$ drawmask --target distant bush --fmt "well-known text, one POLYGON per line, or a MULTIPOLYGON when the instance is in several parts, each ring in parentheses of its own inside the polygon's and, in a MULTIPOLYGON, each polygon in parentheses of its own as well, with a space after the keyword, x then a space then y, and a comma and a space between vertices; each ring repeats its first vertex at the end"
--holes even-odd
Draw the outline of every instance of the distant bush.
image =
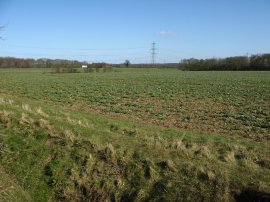
POLYGON ((88 72, 94 72, 94 71, 98 72, 102 71, 105 72, 112 71, 112 66, 108 64, 104 63, 91 63, 93 64, 89 64, 87 68, 83 71, 88 72))
POLYGON ((63 68, 63 73, 78 73, 79 72, 78 69, 74 68, 63 68))
POLYGON ((60 66, 56 66, 54 69, 54 72, 57 73, 78 73, 78 71, 79 73, 78 68, 69 67, 67 68, 61 68, 60 66))
POLYGON ((55 73, 61 73, 61 68, 58 66, 54 68, 55 73))
POLYGON ((88 68, 84 68, 84 72, 89 73, 94 72, 94 68, 90 67, 86 67, 88 68))
POLYGON ((103 72, 109 72, 113 70, 113 69, 111 65, 107 65, 103 67, 103 72))

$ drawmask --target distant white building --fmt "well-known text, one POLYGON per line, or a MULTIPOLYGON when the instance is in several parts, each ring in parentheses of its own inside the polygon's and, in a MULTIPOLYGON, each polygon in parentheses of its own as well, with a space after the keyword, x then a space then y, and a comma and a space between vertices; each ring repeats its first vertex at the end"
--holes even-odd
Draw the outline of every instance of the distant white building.
POLYGON ((87 67, 87 65, 82 65, 82 69, 88 68, 87 67))

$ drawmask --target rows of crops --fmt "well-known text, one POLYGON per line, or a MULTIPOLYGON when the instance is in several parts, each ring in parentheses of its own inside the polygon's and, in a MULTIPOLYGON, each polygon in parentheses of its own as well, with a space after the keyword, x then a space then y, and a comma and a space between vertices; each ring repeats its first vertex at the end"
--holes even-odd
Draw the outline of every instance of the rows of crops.
POLYGON ((143 122, 171 127, 171 126, 191 130, 196 130, 204 132, 221 133, 250 137, 257 140, 269 140, 270 126, 270 72, 187 72, 171 69, 115 69, 111 72, 64 74, 56 74, 49 71, 41 70, 13 71, 15 70, 1 70, 0 75, 0 79, 1 91, 10 94, 23 96, 28 98, 49 101, 77 109, 88 111, 108 114, 114 116, 118 116, 143 122))

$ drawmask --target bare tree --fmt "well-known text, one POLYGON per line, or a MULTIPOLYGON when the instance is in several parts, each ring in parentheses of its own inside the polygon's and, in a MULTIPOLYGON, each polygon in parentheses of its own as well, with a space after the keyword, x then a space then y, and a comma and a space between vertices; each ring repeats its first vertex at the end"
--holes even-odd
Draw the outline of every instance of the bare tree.
POLYGON ((130 62, 127 58, 124 63, 125 67, 129 67, 131 63, 130 62))

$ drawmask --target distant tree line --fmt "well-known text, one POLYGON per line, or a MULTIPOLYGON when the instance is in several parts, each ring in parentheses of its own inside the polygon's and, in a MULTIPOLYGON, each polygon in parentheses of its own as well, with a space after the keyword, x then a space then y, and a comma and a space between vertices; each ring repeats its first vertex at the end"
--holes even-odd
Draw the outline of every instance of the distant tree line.
POLYGON ((26 59, 10 57, 0 57, 0 68, 81 68, 81 66, 85 63, 74 60, 52 59, 48 59, 44 58, 40 59, 26 59))
POLYGON ((198 71, 204 71, 219 70, 224 71, 228 70, 233 71, 246 71, 250 70, 255 71, 261 71, 270 70, 270 54, 264 54, 260 55, 253 55, 250 57, 245 56, 241 56, 229 57, 221 59, 214 58, 208 59, 197 59, 193 58, 187 59, 182 60, 179 65, 179 69, 183 70, 198 71))
MULTIPOLYGON (((181 70, 200 71, 209 71, 214 70, 227 71, 245 71, 249 70, 256 71, 270 71, 270 54, 263 54, 259 55, 253 55, 249 57, 245 56, 239 56, 223 58, 197 59, 196 58, 184 59, 179 63, 153 64, 131 64, 129 60, 127 60, 122 64, 114 64, 113 67, 120 67, 143 68, 177 68, 181 70)), ((10 57, 0 57, 0 68, 54 68, 56 73, 65 72, 76 72, 78 68, 82 68, 82 65, 87 65, 87 69, 85 69, 85 72, 91 72, 95 71, 98 72, 101 70, 106 71, 110 71, 113 66, 105 63, 95 63, 89 64, 86 62, 80 62, 76 60, 50 59, 45 58, 37 59, 26 59, 10 57)))

